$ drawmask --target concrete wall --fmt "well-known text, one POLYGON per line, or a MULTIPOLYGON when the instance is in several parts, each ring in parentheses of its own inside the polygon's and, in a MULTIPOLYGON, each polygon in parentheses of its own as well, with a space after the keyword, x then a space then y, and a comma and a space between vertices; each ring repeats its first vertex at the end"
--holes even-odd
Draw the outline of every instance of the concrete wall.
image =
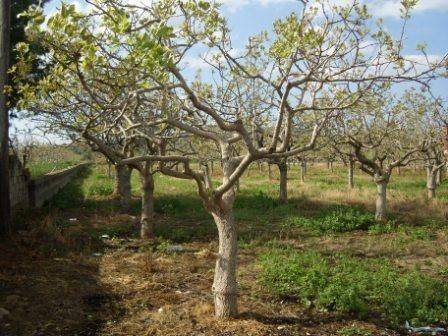
POLYGON ((28 172, 23 167, 19 159, 15 155, 10 155, 10 199, 13 210, 26 208, 41 207, 48 200, 52 197, 73 178, 83 170, 88 164, 84 163, 62 170, 44 175, 35 179, 31 179, 28 172))
POLYGON ((30 181, 30 177, 28 171, 24 170, 20 161, 15 155, 10 155, 9 158, 10 189, 10 198, 11 206, 15 209, 21 208, 25 208, 29 206, 29 194, 28 189, 30 181))
POLYGON ((48 200, 52 197, 73 178, 83 170, 87 165, 87 163, 83 163, 70 168, 55 172, 44 175, 36 179, 31 180, 29 184, 29 207, 40 207, 48 200))

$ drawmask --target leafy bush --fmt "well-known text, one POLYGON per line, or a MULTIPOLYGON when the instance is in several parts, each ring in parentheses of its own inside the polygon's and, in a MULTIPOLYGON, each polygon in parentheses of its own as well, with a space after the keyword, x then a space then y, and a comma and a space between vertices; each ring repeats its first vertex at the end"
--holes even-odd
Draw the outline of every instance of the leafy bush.
POLYGON ((341 254, 326 256, 316 251, 300 252, 286 249, 271 251, 261 257, 261 264, 263 268, 263 281, 275 294, 296 296, 304 302, 311 302, 315 307, 326 310, 353 314, 360 318, 375 315, 381 317, 395 327, 401 325, 407 320, 417 324, 443 322, 448 320, 448 284, 428 276, 417 270, 403 272, 386 259, 375 259, 365 260, 341 254))
POLYGON ((325 209, 317 214, 312 218, 305 218, 301 217, 293 219, 292 225, 294 225, 306 227, 321 233, 330 232, 348 232, 356 230, 365 230, 375 223, 374 215, 357 207, 336 205, 325 209))

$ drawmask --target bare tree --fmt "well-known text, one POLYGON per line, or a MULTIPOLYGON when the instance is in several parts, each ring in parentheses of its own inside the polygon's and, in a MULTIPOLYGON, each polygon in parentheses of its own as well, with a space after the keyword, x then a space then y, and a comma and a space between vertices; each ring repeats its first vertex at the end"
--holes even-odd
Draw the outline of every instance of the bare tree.
POLYGON ((387 187, 394 168, 405 166, 417 159, 416 154, 424 147, 424 142, 417 139, 411 134, 412 126, 407 111, 401 102, 389 95, 376 92, 376 94, 362 104, 348 111, 336 121, 335 126, 345 138, 345 143, 353 148, 352 152, 344 153, 360 163, 360 169, 371 176, 377 187, 376 210, 375 216, 377 220, 382 221, 386 220, 387 210, 387 187))

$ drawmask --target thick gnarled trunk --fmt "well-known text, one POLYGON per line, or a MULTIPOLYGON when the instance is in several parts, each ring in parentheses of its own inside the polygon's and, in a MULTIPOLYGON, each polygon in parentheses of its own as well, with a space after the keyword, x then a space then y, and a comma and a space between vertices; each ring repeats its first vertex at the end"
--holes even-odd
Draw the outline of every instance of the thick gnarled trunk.
POLYGON ((152 174, 148 172, 141 173, 142 194, 141 198, 142 200, 141 219, 140 224, 141 222, 140 236, 144 239, 149 239, 154 238, 154 180, 152 174))
POLYGON ((233 210, 217 211, 212 214, 218 229, 219 241, 218 257, 216 262, 213 285, 212 289, 214 297, 215 309, 215 315, 222 318, 229 317, 233 317, 238 314, 237 301, 237 283, 236 279, 237 257, 237 235, 233 212, 233 210))
POLYGON ((286 163, 287 162, 281 162, 277 163, 277 164, 279 171, 280 178, 279 189, 279 201, 282 203, 287 203, 288 199, 287 192, 287 175, 288 167, 286 163))
POLYGON ((115 171, 116 175, 115 177, 114 196, 118 197, 120 202, 121 209, 124 211, 129 211, 130 207, 131 197, 131 178, 132 170, 130 167, 123 165, 115 165, 115 171))

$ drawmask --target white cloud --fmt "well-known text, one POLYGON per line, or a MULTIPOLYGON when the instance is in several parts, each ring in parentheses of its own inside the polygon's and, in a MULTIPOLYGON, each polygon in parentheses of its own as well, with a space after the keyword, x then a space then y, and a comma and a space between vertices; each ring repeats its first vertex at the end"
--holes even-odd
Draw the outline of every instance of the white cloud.
POLYGON ((210 65, 205 62, 201 57, 197 57, 189 56, 183 59, 182 65, 186 66, 188 68, 195 70, 202 70, 210 68, 210 65))
POLYGON ((222 4, 228 9, 232 12, 234 12, 244 6, 253 4, 258 5, 266 6, 274 4, 283 3, 288 3, 297 2, 294 0, 219 0, 221 1, 217 1, 222 4))
MULTIPOLYGON (((372 10, 374 15, 382 17, 400 17, 400 9, 401 7, 400 0, 376 0, 370 7, 372 10)), ((416 13, 428 11, 448 11, 448 0, 420 0, 416 6, 411 13, 416 13)))

